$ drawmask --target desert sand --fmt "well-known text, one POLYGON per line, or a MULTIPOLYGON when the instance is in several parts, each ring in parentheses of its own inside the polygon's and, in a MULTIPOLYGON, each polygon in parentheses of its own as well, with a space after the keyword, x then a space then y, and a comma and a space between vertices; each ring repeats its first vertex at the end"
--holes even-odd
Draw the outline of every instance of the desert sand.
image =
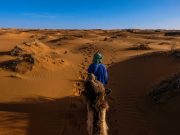
POLYGON ((165 30, 47 30, 5 29, 1 28, 0 31, 0 121, 0 135, 87 135, 86 124, 86 104, 84 98, 79 94, 83 89, 83 82, 86 77, 88 65, 91 63, 93 55, 96 51, 100 50, 104 56, 103 62, 108 67, 109 79, 108 88, 112 89, 112 94, 107 98, 110 108, 107 114, 107 123, 109 127, 109 135, 180 135, 179 127, 180 117, 180 98, 177 96, 163 103, 159 104, 154 103, 148 94, 156 84, 180 71, 180 58, 169 55, 174 50, 180 48, 180 35, 178 30, 174 32, 165 30))

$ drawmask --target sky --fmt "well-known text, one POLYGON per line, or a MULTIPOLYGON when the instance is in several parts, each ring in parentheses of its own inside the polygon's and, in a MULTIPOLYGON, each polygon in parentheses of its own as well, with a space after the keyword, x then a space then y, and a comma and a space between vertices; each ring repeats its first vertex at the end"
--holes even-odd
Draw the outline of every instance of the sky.
POLYGON ((62 29, 129 29, 133 28, 148 29, 180 29, 180 0, 0 0, 0 27, 9 28, 37 28, 62 29))

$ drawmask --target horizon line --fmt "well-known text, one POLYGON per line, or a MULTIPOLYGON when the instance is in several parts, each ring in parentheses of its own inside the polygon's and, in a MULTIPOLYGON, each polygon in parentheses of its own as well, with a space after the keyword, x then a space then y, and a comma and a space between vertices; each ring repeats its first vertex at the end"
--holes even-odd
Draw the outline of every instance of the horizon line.
POLYGON ((27 30, 169 30, 180 31, 180 29, 165 28, 106 28, 108 29, 100 28, 34 28, 20 27, 0 27, 0 29, 12 29, 27 30))

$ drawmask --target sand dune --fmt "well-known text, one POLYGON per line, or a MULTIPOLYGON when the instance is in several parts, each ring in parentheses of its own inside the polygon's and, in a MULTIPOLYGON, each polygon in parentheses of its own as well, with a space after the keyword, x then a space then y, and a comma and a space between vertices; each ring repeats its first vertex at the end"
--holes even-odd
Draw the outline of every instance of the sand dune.
POLYGON ((180 110, 178 107, 180 103, 179 96, 173 98, 162 104, 156 104, 148 95, 156 85, 179 71, 179 65, 180 61, 179 57, 180 39, 178 35, 167 35, 165 34, 173 31, 154 30, 30 30, 8 29, 0 29, 0 99, 0 134, 11 135, 13 134, 18 135, 76 135, 87 134, 86 125, 86 108, 84 99, 79 95, 83 89, 83 82, 87 74, 87 66, 91 63, 93 54, 100 49, 104 56, 103 62, 107 65, 110 78, 108 86, 114 91, 107 99, 110 105, 110 109, 107 115, 109 130, 109 134, 126 135, 179 135, 178 124, 180 119, 179 114, 180 110))
MULTIPOLYGON (((114 90, 111 96, 110 101, 111 110, 109 118, 109 122, 113 128, 115 124, 121 129, 116 129, 110 128, 110 132, 113 134, 117 132, 117 130, 119 134, 128 134, 128 135, 132 134, 143 135, 143 134, 162 135, 170 134, 169 130, 170 131, 176 132, 175 128, 176 127, 176 121, 173 117, 173 113, 176 113, 177 110, 171 110, 169 115, 165 112, 170 110, 169 106, 163 105, 164 110, 162 110, 162 106, 160 105, 153 104, 147 96, 146 96, 157 82, 172 75, 175 72, 179 71, 178 63, 180 62, 178 59, 174 59, 173 57, 167 56, 162 53, 158 53, 156 54, 152 54, 143 56, 139 56, 128 60, 123 62, 118 63, 109 68, 111 78, 109 86, 114 90), (174 121, 171 126, 165 127, 169 125, 169 121, 174 121), (130 127, 131 131, 128 131, 130 127)), ((180 103, 178 100, 176 104, 180 103)), ((178 132, 173 134, 180 134, 178 132)))

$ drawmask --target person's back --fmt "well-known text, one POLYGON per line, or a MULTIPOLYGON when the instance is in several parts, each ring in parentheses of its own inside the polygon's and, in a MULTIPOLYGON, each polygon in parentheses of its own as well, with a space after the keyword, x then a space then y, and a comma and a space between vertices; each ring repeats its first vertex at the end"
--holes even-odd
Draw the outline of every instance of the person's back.
POLYGON ((99 64, 93 63, 89 66, 88 71, 88 73, 91 73, 95 75, 97 80, 104 84, 104 85, 107 84, 108 78, 107 70, 104 64, 99 64))
POLYGON ((102 55, 98 52, 94 55, 93 62, 89 67, 88 69, 88 73, 91 73, 95 75, 97 80, 104 84, 104 85, 107 84, 108 80, 108 75, 107 70, 105 65, 101 63, 102 61, 102 55))

